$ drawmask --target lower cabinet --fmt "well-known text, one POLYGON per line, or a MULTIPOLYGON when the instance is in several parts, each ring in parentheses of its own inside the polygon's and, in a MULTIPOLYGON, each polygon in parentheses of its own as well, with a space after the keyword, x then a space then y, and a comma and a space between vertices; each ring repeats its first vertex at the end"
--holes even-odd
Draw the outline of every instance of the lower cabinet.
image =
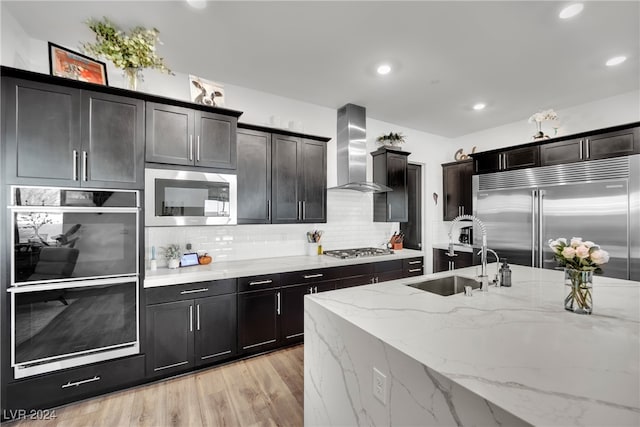
POLYGON ((147 306, 147 376, 153 376, 179 372, 227 358, 236 354, 236 294, 229 294, 195 299, 158 304, 147 306))
POLYGON ((279 329, 278 325, 281 306, 281 293, 279 287, 274 289, 254 291, 238 294, 238 339, 240 351, 246 353, 264 351, 278 346, 279 329))
POLYGON ((281 330, 280 339, 283 344, 298 342, 303 341, 304 331, 304 296, 317 293, 336 289, 336 281, 324 281, 322 282, 314 282, 287 287, 281 289, 281 303, 280 320, 281 330))
POLYGON ((6 391, 7 406, 3 410, 3 418, 14 418, 21 415, 16 411, 48 408, 94 396, 139 383, 144 379, 144 355, 136 355, 90 365, 74 368, 8 384, 6 391))
POLYGON ((479 264, 479 257, 473 253, 456 251, 454 256, 448 256, 448 250, 442 249, 433 249, 433 271, 434 273, 453 270, 479 264))
POLYGON ((404 277, 408 277, 419 276, 424 274, 424 257, 416 257, 414 258, 403 259, 403 269, 404 277))

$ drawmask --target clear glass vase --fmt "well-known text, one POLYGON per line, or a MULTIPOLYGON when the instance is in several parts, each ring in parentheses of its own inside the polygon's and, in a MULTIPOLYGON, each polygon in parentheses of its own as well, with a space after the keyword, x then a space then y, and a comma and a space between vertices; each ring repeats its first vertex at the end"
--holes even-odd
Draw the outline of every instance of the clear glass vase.
POLYGON ((133 91, 137 91, 139 87, 139 84, 142 78, 141 68, 125 68, 123 71, 124 89, 132 90, 133 91))
POLYGON ((565 282, 566 296, 564 302, 565 309, 579 314, 592 314, 593 308, 593 271, 587 271, 577 270, 569 268, 565 268, 565 282))

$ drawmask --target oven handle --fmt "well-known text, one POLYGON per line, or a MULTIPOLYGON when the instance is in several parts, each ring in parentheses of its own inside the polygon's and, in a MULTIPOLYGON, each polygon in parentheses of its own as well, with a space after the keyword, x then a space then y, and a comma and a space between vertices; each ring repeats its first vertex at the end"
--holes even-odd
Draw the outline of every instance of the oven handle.
POLYGON ((80 280, 75 282, 65 282, 29 285, 24 285, 12 286, 6 291, 10 293, 22 293, 42 291, 84 287, 98 286, 134 282, 138 283, 138 277, 137 276, 128 276, 103 279, 80 280))

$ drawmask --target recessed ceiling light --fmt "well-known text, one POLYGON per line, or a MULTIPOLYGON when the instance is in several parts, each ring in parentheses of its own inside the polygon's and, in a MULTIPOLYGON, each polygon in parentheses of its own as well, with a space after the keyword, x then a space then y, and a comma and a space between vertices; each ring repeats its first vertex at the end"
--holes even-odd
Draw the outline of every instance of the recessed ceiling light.
POLYGON ((383 65, 378 66, 377 71, 378 74, 383 75, 390 73, 391 69, 390 65, 386 64, 381 64, 383 65))
POLYGON ((186 0, 186 1, 189 5, 190 6, 196 9, 202 9, 206 8, 207 4, 207 0, 186 0))
POLYGON ((614 57, 608 60, 606 63, 607 66, 613 66, 618 65, 624 62, 627 58, 624 56, 616 56, 618 57, 614 57))
POLYGON ((585 6, 581 3, 574 3, 562 9, 560 13, 559 14, 559 18, 563 19, 567 19, 575 16, 581 12, 585 6))
POLYGON ((485 108, 486 106, 486 104, 482 103, 478 103, 472 106, 474 107, 471 107, 475 110, 481 110, 485 108))

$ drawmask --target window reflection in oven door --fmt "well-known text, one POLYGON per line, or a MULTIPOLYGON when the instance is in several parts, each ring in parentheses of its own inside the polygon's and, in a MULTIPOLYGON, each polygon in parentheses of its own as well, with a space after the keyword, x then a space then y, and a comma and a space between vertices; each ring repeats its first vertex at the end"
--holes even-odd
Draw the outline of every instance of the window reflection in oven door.
POLYGON ((92 208, 69 208, 22 207, 13 209, 12 225, 14 230, 13 243, 12 284, 55 282, 90 278, 113 277, 138 274, 138 235, 137 231, 138 213, 137 208, 103 208, 99 210, 92 208))
POLYGON ((35 285, 11 288, 12 354, 12 365, 15 369, 16 378, 138 353, 139 349, 138 308, 138 290, 137 279, 117 278, 60 284, 35 285))

